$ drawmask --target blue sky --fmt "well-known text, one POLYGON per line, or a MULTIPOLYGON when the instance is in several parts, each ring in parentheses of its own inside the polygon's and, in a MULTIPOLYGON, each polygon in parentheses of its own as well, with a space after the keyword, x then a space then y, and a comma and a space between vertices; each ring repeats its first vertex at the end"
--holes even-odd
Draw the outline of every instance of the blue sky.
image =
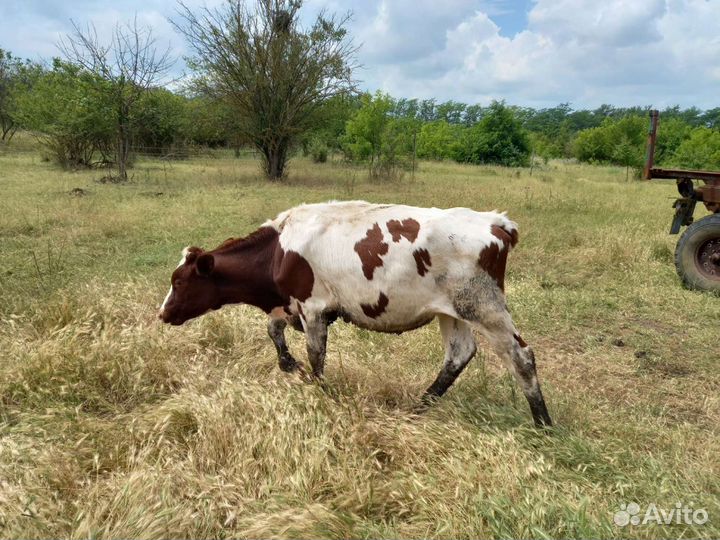
MULTIPOLYGON (((601 104, 720 107, 720 0, 496 0, 305 0, 303 19, 309 20, 321 9, 341 13, 352 11, 351 33, 360 48, 358 56, 364 68, 357 73, 365 90, 384 90, 395 96, 446 99, 485 104, 494 99, 503 99, 512 104, 542 107, 569 101, 575 107, 595 107, 601 104)), ((175 0, 0 0, 0 47, 34 60, 47 59, 58 54, 56 43, 70 28, 70 20, 95 23, 101 35, 106 35, 117 21, 125 22, 137 14, 139 22, 151 26, 160 43, 169 44, 179 57, 189 52, 167 19, 175 16, 175 0)), ((187 4, 194 7, 220 5, 222 0, 190 0, 187 4)))

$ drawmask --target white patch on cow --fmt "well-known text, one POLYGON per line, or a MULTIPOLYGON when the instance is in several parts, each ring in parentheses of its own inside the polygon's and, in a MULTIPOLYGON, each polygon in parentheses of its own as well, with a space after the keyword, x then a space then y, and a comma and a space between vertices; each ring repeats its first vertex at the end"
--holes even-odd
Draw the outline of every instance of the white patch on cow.
POLYGON ((394 205, 378 205, 360 201, 301 205, 286 211, 264 224, 280 232, 280 244, 285 251, 294 250, 307 260, 314 272, 314 285, 311 297, 302 304, 306 317, 312 317, 316 312, 339 309, 357 324, 375 330, 403 329, 441 314, 457 317, 452 298, 459 285, 482 271, 477 263, 483 249, 493 244, 502 247, 502 241, 492 234, 492 226, 497 225, 510 233, 518 227, 501 212, 479 212, 466 208, 439 209, 394 205), (376 224, 380 229, 388 251, 380 256, 383 265, 374 267, 371 280, 363 272, 361 259, 354 248, 376 224), (388 221, 401 221, 413 219, 420 225, 417 237, 412 241, 404 235, 396 242, 388 229, 388 221), (389 298, 385 311, 375 318, 367 317, 361 306, 375 306, 381 293, 389 298), (424 274, 420 275, 413 252, 420 249, 428 250, 431 262, 424 274))
MULTIPOLYGON (((189 255, 189 251, 190 245, 182 250, 182 256, 179 262, 176 267, 176 269, 183 265, 185 263, 188 253, 189 255)), ((165 307, 171 296, 173 291, 173 287, 172 284, 169 290, 161 305, 160 310, 160 314, 164 311, 165 307)))

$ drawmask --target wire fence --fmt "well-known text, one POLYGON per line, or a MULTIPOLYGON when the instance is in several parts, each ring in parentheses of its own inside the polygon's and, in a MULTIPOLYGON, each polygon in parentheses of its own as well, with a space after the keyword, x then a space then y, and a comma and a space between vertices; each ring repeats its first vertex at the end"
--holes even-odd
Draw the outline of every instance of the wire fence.
MULTIPOLYGON (((255 158, 259 157, 259 152, 251 148, 213 147, 193 145, 185 146, 131 146, 131 153, 133 157, 162 159, 167 160, 179 160, 197 157, 206 157, 210 158, 219 157, 255 158)), ((50 156, 51 151, 39 143, 35 144, 29 144, 25 142, 16 144, 12 142, 8 143, 0 142, 0 155, 27 154, 36 154, 40 156, 50 156)), ((98 159, 112 160, 112 153, 102 153, 98 151, 97 155, 98 159)))

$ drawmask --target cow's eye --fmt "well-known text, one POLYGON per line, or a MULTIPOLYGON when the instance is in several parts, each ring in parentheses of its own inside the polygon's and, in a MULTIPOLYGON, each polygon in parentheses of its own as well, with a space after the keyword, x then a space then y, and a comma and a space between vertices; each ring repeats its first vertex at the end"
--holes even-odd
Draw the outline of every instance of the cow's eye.
POLYGON ((182 284, 183 283, 182 280, 178 279, 174 282, 173 286, 176 288, 180 287, 182 284))

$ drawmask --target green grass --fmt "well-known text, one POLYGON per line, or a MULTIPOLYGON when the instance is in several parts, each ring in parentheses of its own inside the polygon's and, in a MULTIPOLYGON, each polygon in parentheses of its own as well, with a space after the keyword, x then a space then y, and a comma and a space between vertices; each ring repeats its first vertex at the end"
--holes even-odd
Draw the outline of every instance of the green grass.
MULTIPOLYGON (((671 265, 676 238, 667 235, 675 187, 666 183, 624 182, 625 170, 554 162, 534 171, 423 162, 415 179, 395 183, 367 182, 363 169, 293 160, 287 183, 273 186, 261 179, 257 162, 220 153, 184 162, 139 161, 128 185, 97 184, 101 171, 61 172, 32 152, 0 153, 0 246, 0 537, 204 538, 219 537, 375 538, 580 537, 720 537, 720 375, 718 371, 719 297, 682 289, 671 265), (442 349, 436 324, 399 336, 376 334, 338 323, 330 331, 325 390, 279 371, 262 313, 247 307, 229 307, 178 328, 160 326, 155 315, 182 247, 191 244, 213 247, 230 236, 243 235, 291 205, 332 199, 361 199, 428 206, 507 210, 520 226, 520 243, 510 257, 507 300, 523 336, 534 347, 546 398, 557 427, 549 436, 533 429, 526 401, 486 346, 450 391, 426 416, 413 416, 410 411, 441 365, 442 349), (615 527, 612 517, 621 502, 672 509, 677 501, 707 510, 710 520, 703 525, 615 527)), ((291 348, 304 360, 302 336, 290 331, 291 348)))

